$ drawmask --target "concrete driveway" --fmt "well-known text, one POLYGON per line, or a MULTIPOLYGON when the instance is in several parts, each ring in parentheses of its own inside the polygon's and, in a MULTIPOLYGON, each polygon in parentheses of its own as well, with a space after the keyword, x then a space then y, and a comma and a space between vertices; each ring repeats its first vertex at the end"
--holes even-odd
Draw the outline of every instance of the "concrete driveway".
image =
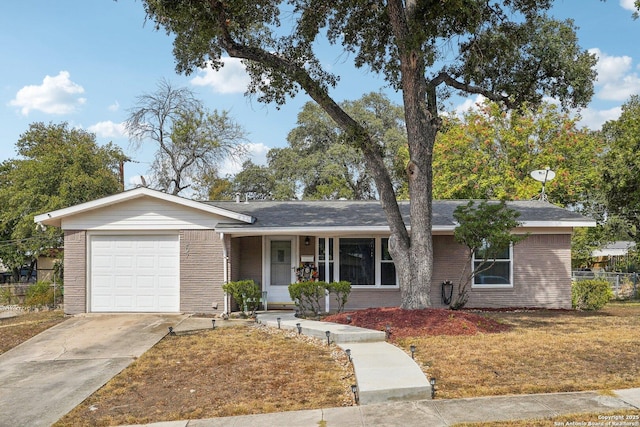
POLYGON ((42 333, 0 356, 0 426, 49 426, 71 410, 130 364, 167 334, 169 325, 175 327, 188 316, 178 314, 89 314, 71 318, 42 333))

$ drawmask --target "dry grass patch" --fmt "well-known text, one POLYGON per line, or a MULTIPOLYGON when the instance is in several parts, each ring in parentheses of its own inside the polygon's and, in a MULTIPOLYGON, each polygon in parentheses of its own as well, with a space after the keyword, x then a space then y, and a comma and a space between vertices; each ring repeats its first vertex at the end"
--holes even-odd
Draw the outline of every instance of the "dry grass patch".
POLYGON ((5 352, 49 328, 65 320, 64 313, 60 310, 54 310, 50 311, 28 312, 12 318, 0 319, 0 354, 5 352))
POLYGON ((192 335, 168 336, 107 384, 59 421, 55 426, 102 426, 253 414, 352 405, 352 399, 349 386, 354 381, 351 366, 342 350, 334 346, 328 347, 320 341, 281 330, 258 326, 245 326, 203 331, 192 335))
POLYGON ((613 303, 600 312, 546 311, 496 312, 484 314, 489 318, 513 327, 510 331, 497 334, 480 334, 472 336, 422 336, 399 339, 399 345, 408 350, 411 344, 417 345, 416 356, 426 374, 438 379, 437 398, 453 398, 495 395, 579 391, 640 387, 640 341, 637 336, 640 325, 640 304, 613 303))

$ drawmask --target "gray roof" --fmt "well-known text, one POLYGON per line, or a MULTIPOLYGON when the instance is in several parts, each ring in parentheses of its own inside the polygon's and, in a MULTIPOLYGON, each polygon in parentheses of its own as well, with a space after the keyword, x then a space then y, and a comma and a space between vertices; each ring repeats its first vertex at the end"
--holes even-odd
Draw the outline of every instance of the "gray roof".
MULTIPOLYGON (((316 228, 345 227, 363 228, 387 227, 387 220, 379 201, 259 201, 239 202, 211 201, 206 203, 226 210, 251 216, 256 220, 251 224, 219 224, 218 228, 316 228)), ((525 225, 548 226, 583 226, 594 221, 579 214, 542 201, 511 201, 506 204, 521 213, 518 220, 525 225)), ((468 200, 433 200, 433 228, 450 228, 455 226, 453 215, 455 208, 468 202, 468 200)), ((410 225, 409 216, 409 202, 398 202, 406 224, 410 225)))

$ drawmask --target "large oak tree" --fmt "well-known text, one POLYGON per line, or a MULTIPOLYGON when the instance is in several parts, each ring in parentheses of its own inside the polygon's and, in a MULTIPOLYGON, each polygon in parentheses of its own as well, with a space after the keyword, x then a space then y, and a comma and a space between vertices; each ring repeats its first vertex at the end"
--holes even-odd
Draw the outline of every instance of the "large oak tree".
POLYGON ((546 15, 552 0, 352 0, 348 1, 304 0, 273 1, 269 0, 143 0, 148 18, 175 36, 174 51, 178 71, 189 73, 200 67, 220 68, 223 64, 222 54, 243 59, 252 78, 248 93, 257 95, 260 101, 282 103, 302 89, 344 130, 350 144, 359 148, 372 175, 391 230, 389 247, 397 269, 403 308, 416 309, 429 306, 433 258, 432 235, 432 162, 434 141, 441 125, 438 113, 440 101, 452 92, 482 95, 513 108, 524 102, 537 105, 545 95, 559 99, 566 106, 584 106, 592 96, 595 58, 578 47, 573 22, 557 22, 546 15), (337 56, 348 52, 356 67, 366 67, 384 77, 389 85, 402 93, 408 142, 409 159, 406 169, 411 205, 410 229, 400 214, 391 177, 385 166, 381 148, 371 137, 364 126, 348 114, 331 96, 340 79, 324 68, 314 49, 324 41, 335 47, 337 56))

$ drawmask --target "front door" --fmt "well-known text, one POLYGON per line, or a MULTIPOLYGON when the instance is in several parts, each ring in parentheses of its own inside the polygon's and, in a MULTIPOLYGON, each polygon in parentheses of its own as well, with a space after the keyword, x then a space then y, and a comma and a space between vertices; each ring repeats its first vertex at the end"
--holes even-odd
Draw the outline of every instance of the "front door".
POLYGON ((268 241, 268 249, 269 258, 268 263, 269 267, 267 287, 268 302, 273 303, 284 303, 291 302, 288 290, 288 286, 294 281, 294 260, 293 253, 294 247, 292 238, 273 238, 268 241))

